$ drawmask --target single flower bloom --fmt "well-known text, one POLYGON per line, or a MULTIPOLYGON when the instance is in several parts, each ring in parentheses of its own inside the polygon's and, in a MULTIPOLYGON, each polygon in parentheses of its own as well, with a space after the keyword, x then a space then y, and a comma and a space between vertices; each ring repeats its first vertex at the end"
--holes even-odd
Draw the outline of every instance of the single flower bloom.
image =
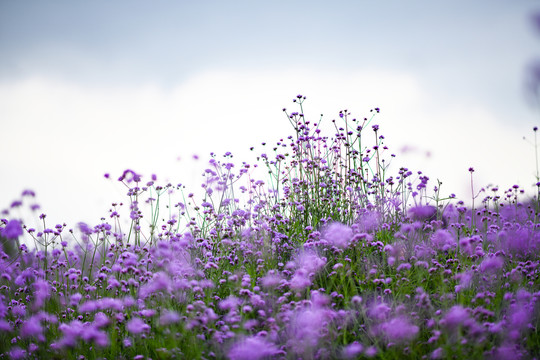
POLYGON ((5 227, 6 228, 0 229, 0 234, 4 237, 8 239, 16 239, 23 234, 23 230, 20 221, 16 220, 10 220, 5 227))
POLYGON ((381 329, 389 342, 398 343, 404 343, 409 342, 414 339, 417 335, 419 331, 419 327, 413 324, 406 318, 402 316, 399 316, 381 325, 381 329))
POLYGON ((346 248, 349 244, 353 236, 353 230, 348 226, 338 222, 334 222, 327 227, 323 233, 323 238, 329 242, 332 245, 339 248, 346 248))
POLYGON ((269 342, 265 339, 261 337, 255 336, 251 336, 240 341, 236 343, 232 346, 227 354, 229 359, 234 360, 257 360, 261 359, 268 358, 277 354, 279 350, 275 345, 269 342))
POLYGON ((132 319, 128 322, 126 327, 129 332, 133 334, 138 334, 149 331, 150 330, 150 326, 144 322, 145 321, 140 318, 137 317, 132 319))
POLYGON ((159 323, 163 326, 165 326, 173 324, 179 322, 181 319, 180 315, 177 312, 169 310, 164 310, 161 315, 159 321, 159 323))

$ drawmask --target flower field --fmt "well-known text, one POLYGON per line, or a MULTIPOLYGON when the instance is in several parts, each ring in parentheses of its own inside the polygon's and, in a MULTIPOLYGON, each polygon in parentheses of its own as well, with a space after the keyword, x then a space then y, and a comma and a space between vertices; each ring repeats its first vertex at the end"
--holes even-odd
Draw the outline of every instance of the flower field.
POLYGON ((32 202, 35 194, 28 190, 3 213, 0 228, 0 358, 9 359, 495 359, 540 359, 539 313, 540 307, 540 230, 538 197, 526 198, 525 190, 516 185, 506 189, 476 187, 473 168, 469 168, 473 198, 470 207, 452 195, 442 196, 441 182, 434 183, 424 173, 403 168, 392 171, 392 155, 376 122, 380 109, 374 108, 367 118, 355 119, 344 109, 333 122, 335 134, 326 137, 317 121, 307 120, 303 114, 304 95, 294 98, 297 111, 282 110, 294 129, 293 135, 264 146, 267 152, 259 154, 257 164, 233 163, 233 154, 212 155, 202 181, 202 195, 195 195, 180 184, 160 184, 155 174, 148 178, 128 169, 117 180, 126 186, 126 201, 113 204, 98 224, 50 225, 32 202), (15 213, 23 210, 37 214, 39 227, 25 224, 15 213), (265 169, 266 179, 253 179, 254 169, 265 169))

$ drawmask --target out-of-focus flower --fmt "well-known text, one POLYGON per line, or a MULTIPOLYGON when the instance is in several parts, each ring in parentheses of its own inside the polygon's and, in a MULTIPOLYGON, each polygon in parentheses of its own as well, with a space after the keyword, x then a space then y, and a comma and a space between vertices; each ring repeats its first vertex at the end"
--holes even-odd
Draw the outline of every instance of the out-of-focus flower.
POLYGON ((495 256, 493 257, 489 257, 483 260, 479 267, 481 272, 486 273, 492 273, 496 272, 501 269, 504 263, 504 260, 500 257, 495 256))
POLYGON ((356 359, 361 353, 363 349, 363 346, 359 343, 354 343, 350 344, 345 347, 342 352, 343 357, 347 359, 356 359))
POLYGON ((23 230, 20 221, 16 220, 10 220, 3 229, 0 229, 0 234, 7 239, 16 239, 23 234, 23 230))
POLYGON ((43 328, 40 322, 41 320, 40 316, 35 315, 31 317, 25 321, 21 327, 20 333, 22 338, 27 338, 32 337, 36 338, 40 341, 44 341, 45 339, 43 335, 43 328))
POLYGON ((408 319, 403 316, 398 317, 394 318, 387 322, 383 323, 380 327, 385 336, 389 342, 398 343, 404 343, 408 342, 412 340, 418 335, 419 329, 417 325, 412 324, 408 319))
POLYGON ((342 224, 343 223, 334 222, 327 227, 323 232, 323 236, 322 237, 332 245, 339 248, 345 248, 349 245, 351 238, 352 240, 353 233, 352 229, 346 225, 342 224))
POLYGON ((141 318, 135 317, 128 322, 126 327, 129 332, 133 334, 138 334, 149 331, 150 330, 150 326, 144 322, 141 318))
POLYGON ((418 221, 435 220, 435 216, 437 212, 436 208, 434 206, 426 205, 418 205, 420 206, 411 207, 409 210, 409 214, 412 219, 418 221))
POLYGON ((251 336, 240 341, 234 344, 230 349, 227 354, 230 360, 257 360, 261 359, 268 358, 275 355, 279 352, 278 348, 273 344, 269 342, 265 339, 261 337, 255 336, 251 336))
POLYGON ((159 321, 159 323, 163 326, 165 326, 176 323, 180 321, 180 316, 177 312, 169 310, 164 310, 161 315, 159 321))
POLYGON ((297 270, 291 279, 289 283, 292 290, 302 290, 310 286, 311 284, 311 280, 309 279, 309 275, 306 270, 301 268, 297 270))
POLYGON ((457 245, 456 241, 452 234, 446 230, 438 229, 431 237, 431 242, 434 248, 438 250, 447 251, 454 249, 457 245))
POLYGON ((456 305, 449 309, 448 311, 441 321, 441 325, 442 325, 451 331, 454 331, 466 321, 470 318, 469 314, 466 309, 460 305, 456 305))

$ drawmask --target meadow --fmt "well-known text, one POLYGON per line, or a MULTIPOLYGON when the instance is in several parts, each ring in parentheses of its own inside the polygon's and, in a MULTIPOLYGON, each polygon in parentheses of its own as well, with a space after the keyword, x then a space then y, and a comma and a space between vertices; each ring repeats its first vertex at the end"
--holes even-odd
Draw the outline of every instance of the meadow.
POLYGON ((540 359, 539 313, 540 305, 540 247, 538 187, 482 188, 474 183, 474 168, 468 169, 473 197, 469 206, 452 194, 444 197, 440 180, 435 183, 424 173, 403 168, 392 170, 392 155, 376 122, 380 109, 374 108, 366 118, 355 118, 345 109, 332 121, 335 131, 330 137, 322 132, 319 121, 305 119, 303 112, 305 97, 299 94, 294 100, 295 111, 282 110, 293 129, 292 135, 264 145, 255 164, 235 163, 232 154, 212 155, 202 181, 202 195, 196 195, 181 184, 160 184, 156 175, 146 177, 127 169, 117 180, 126 187, 126 201, 112 204, 110 210, 97 224, 51 225, 34 201, 35 192, 28 190, 3 213, 0 222, 0 358, 11 359, 479 359, 540 359), (39 226, 26 225, 16 214, 25 211, 36 215, 39 226), (256 167, 268 173, 265 179, 252 178, 256 167))

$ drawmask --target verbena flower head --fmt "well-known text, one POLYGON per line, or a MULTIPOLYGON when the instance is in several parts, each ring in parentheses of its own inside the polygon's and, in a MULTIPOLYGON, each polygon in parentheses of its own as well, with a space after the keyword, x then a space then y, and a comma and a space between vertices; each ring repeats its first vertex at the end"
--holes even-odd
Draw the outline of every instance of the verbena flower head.
POLYGON ((314 307, 298 310, 294 315, 289 326, 290 339, 289 344, 295 352, 300 353, 314 348, 322 337, 324 337, 331 320, 335 315, 333 311, 324 307, 312 306, 314 307))
POLYGON ((17 346, 14 346, 9 352, 10 359, 16 360, 20 359, 24 359, 26 356, 27 352, 23 349, 17 346))
POLYGON ((457 245, 457 243, 453 235, 449 231, 442 229, 437 229, 431 237, 431 243, 435 249, 443 251, 449 251, 455 249, 457 245))
POLYGON ((309 251, 305 251, 298 256, 296 260, 297 266, 305 270, 309 273, 315 273, 322 269, 326 263, 327 259, 319 256, 314 252, 309 251))
POLYGON ((170 310, 164 310, 161 315, 159 321, 159 323, 163 326, 165 326, 173 324, 179 322, 181 318, 179 314, 177 312, 170 310))
POLYGON ((43 304, 46 298, 47 299, 50 295, 50 286, 48 282, 41 279, 39 279, 34 282, 35 296, 34 308, 40 308, 43 304))
POLYGON ((494 256, 490 257, 488 257, 482 261, 482 262, 479 267, 480 271, 484 273, 495 273, 500 270, 503 266, 504 265, 504 261, 502 257, 494 256))
POLYGON ((358 226, 359 231, 368 233, 376 230, 379 226, 382 217, 380 213, 374 210, 369 211, 365 210, 356 222, 358 226))
POLYGON ((419 327, 411 323, 409 319, 404 316, 398 316, 380 325, 380 329, 383 333, 386 339, 390 342, 399 344, 409 342, 417 336, 419 331, 419 327))
POLYGON ((437 210, 434 206, 428 205, 418 205, 420 206, 415 206, 410 208, 409 211, 409 215, 410 215, 412 219, 419 221, 434 220, 436 219, 437 210))
POLYGON ((342 353, 343 358, 348 359, 355 359, 359 357, 362 352, 363 348, 363 346, 359 343, 355 342, 346 346, 343 350, 342 353))
POLYGON ((271 272, 269 272, 262 278, 261 279, 261 285, 266 288, 271 288, 275 287, 279 285, 282 279, 279 275, 275 274, 271 269, 271 272))
POLYGON ((291 289, 294 290, 302 290, 310 286, 311 285, 311 281, 309 277, 309 273, 304 268, 300 268, 295 272, 289 283, 291 289))
POLYGON ((460 305, 456 305, 451 308, 448 311, 441 321, 441 325, 450 330, 450 331, 454 331, 460 326, 464 324, 470 317, 470 316, 466 309, 460 305))
POLYGON ((386 304, 387 303, 381 302, 374 302, 369 308, 367 313, 369 317, 370 317, 376 321, 382 321, 388 318, 389 315, 391 311, 391 307, 386 304))
POLYGON ((135 317, 128 321, 126 328, 130 333, 135 334, 139 334, 144 333, 150 330, 150 326, 144 322, 141 318, 135 317))
POLYGON ((23 338, 33 337, 41 341, 45 340, 43 333, 43 327, 41 324, 41 317, 38 315, 36 315, 31 317, 24 322, 21 327, 20 333, 23 338))
POLYGON ((323 232, 322 237, 332 245, 339 248, 346 248, 349 244, 352 238, 353 234, 353 230, 348 226, 338 222, 334 222, 329 225, 323 232))
POLYGON ((235 343, 230 349, 227 354, 228 358, 232 360, 257 360, 269 358, 277 354, 279 350, 276 346, 264 338, 257 336, 250 336, 235 343))
POLYGON ((20 220, 10 220, 3 229, 0 229, 0 235, 7 239, 16 239, 23 234, 23 231, 20 220))

